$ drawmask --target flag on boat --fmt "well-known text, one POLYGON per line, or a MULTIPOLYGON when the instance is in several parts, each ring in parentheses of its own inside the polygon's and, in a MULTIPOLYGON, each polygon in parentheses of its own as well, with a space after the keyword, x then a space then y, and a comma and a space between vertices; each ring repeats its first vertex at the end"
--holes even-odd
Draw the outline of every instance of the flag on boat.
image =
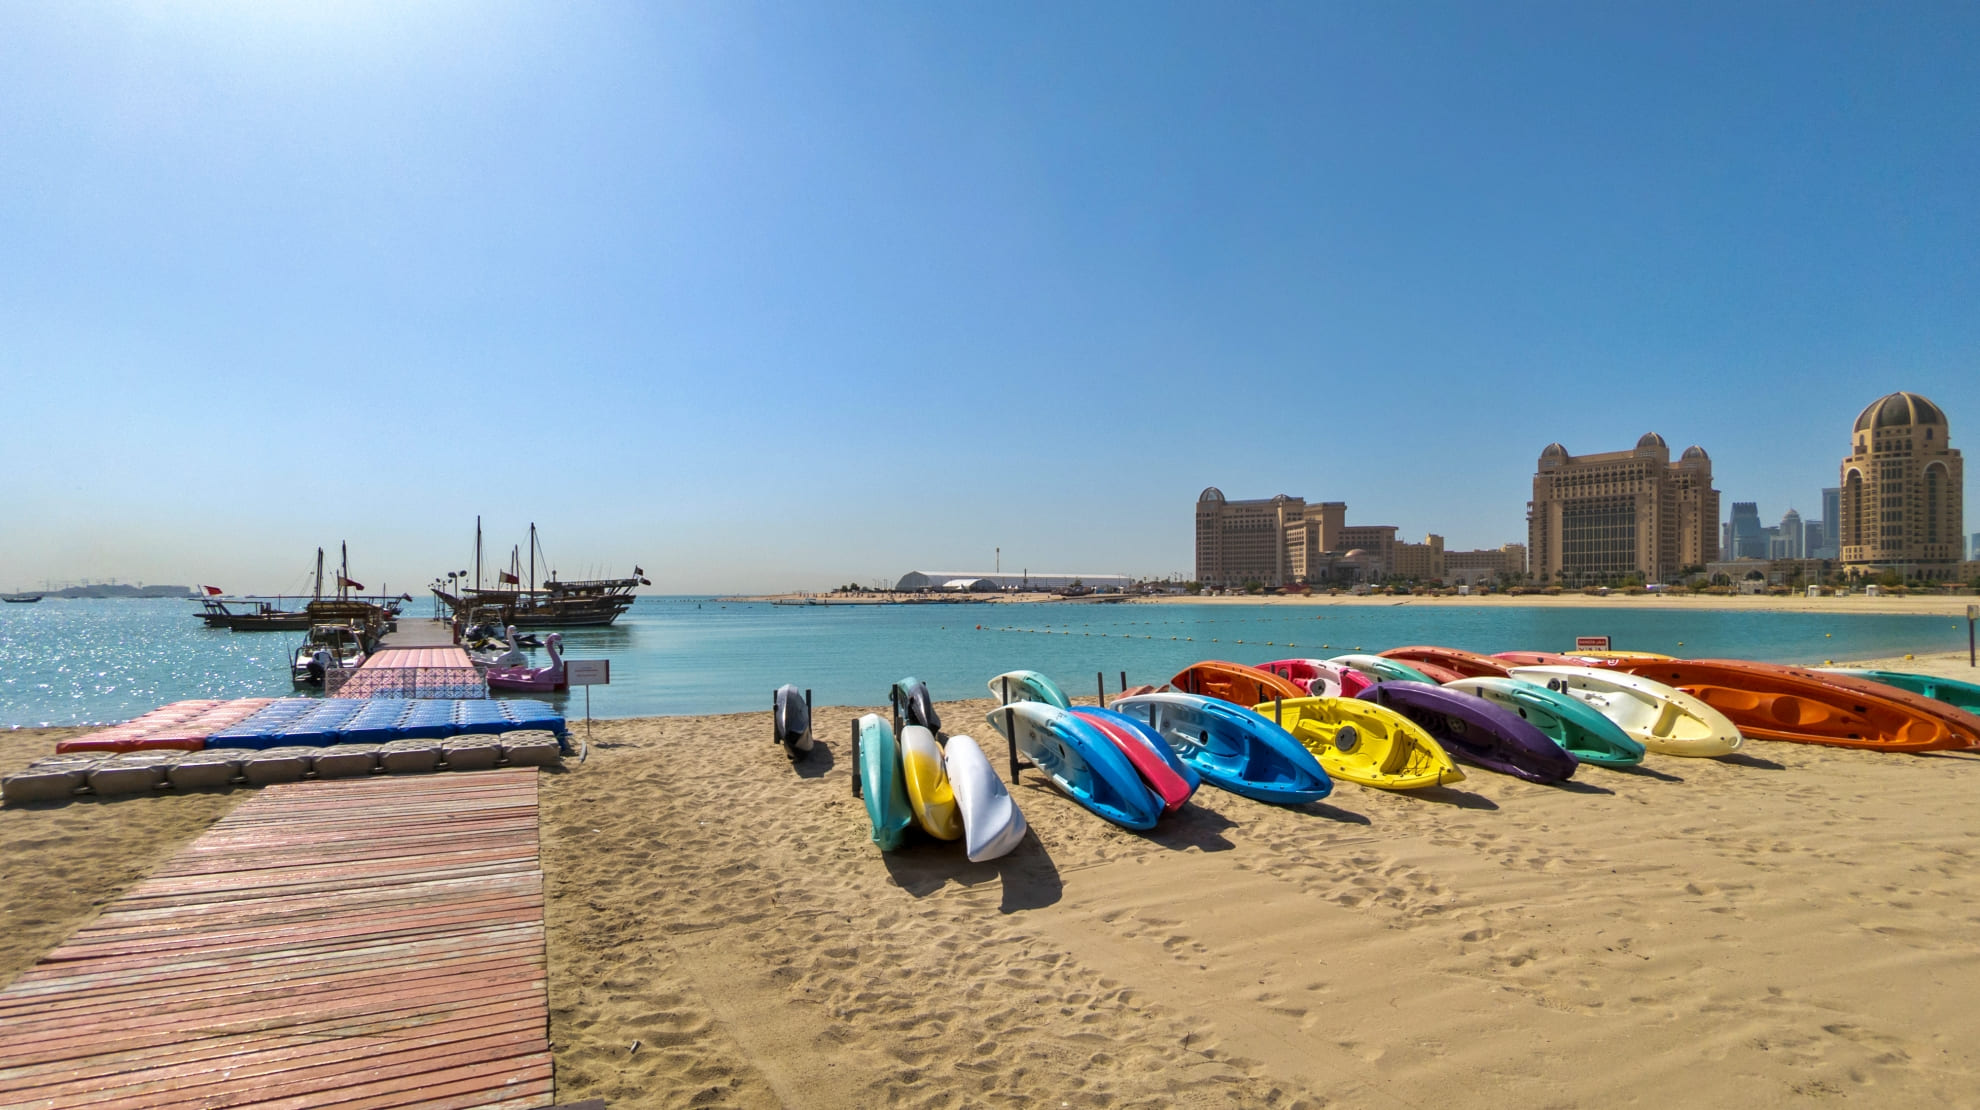
POLYGON ((635 576, 644 576, 643 568, 636 565, 634 571, 635 576))
POLYGON ((365 587, 360 583, 339 574, 337 580, 340 588, 345 588, 357 590, 363 590, 365 587))
POLYGON ((520 584, 520 580, 518 576, 506 571, 501 571, 498 576, 501 583, 506 584, 520 584))
POLYGON ((225 591, 216 587, 203 585, 199 588, 208 596, 216 596, 223 595, 225 591))

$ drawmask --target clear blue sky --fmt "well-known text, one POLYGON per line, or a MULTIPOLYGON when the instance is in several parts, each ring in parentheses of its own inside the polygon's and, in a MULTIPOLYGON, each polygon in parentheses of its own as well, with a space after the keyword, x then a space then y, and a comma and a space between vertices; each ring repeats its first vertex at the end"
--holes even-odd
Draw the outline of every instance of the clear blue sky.
POLYGON ((818 587, 923 568, 1032 570, 1188 572, 1197 491, 1347 500, 1350 521, 1440 532, 1459 548, 1521 540, 1534 460, 1552 439, 1580 452, 1628 448, 1645 429, 1710 450, 1723 498, 1817 515, 1858 409, 1892 388, 1922 391, 1949 410, 1954 446, 1980 447, 1980 9, 1970 4, 652 4, 71 4, 0 4, 0 587, 87 577, 292 587, 317 544, 351 540, 358 576, 411 587, 465 563, 477 511, 504 550, 535 519, 564 574, 643 566, 667 592, 818 587))

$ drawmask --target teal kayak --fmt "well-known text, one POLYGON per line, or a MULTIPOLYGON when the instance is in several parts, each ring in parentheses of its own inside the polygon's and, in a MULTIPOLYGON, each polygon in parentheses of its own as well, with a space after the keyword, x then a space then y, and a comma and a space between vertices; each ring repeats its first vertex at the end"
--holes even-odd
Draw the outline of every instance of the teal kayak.
POLYGON ((1062 709, 1070 709, 1070 701, 1060 688, 1047 676, 1039 672, 1027 670, 1016 670, 999 675, 989 680, 990 692, 1003 704, 1019 701, 1034 701, 1062 709))
POLYGON ((1521 716, 1583 763, 1620 768, 1642 763, 1646 749, 1612 720, 1581 699, 1529 682, 1510 678, 1478 677, 1445 684, 1445 689, 1479 696, 1521 716))
POLYGON ((888 722, 877 715, 867 714, 859 719, 860 748, 858 766, 862 796, 872 825, 871 839, 885 852, 899 847, 915 819, 906 793, 902 759, 898 743, 888 722))
POLYGON ((1970 712, 1980 713, 1980 684, 1913 673, 1871 669, 1821 668, 1822 671, 1852 676, 1890 686, 1952 705, 1970 712))

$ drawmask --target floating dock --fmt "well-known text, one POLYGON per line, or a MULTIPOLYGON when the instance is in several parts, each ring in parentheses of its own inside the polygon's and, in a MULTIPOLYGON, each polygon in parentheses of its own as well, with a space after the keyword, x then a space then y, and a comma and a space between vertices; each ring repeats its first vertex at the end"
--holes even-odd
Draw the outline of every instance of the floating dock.
POLYGON ((199 1108, 248 1104, 263 1108, 420 1105, 534 1110, 552 1103, 542 874, 538 857, 537 772, 526 768, 450 776, 283 785, 247 800, 0 993, 0 1106, 19 1107, 199 1108))

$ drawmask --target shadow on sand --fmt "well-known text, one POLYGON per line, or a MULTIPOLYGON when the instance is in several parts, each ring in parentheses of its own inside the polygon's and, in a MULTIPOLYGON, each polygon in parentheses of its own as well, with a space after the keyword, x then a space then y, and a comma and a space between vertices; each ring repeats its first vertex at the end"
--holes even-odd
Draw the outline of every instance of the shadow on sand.
POLYGON ((1603 769, 1629 775, 1648 778, 1663 782, 1674 783, 1681 783, 1685 781, 1682 777, 1656 770, 1641 764, 1623 767, 1608 767, 1603 769))
POLYGON ((1716 757, 1716 761, 1720 763, 1764 770, 1784 771, 1785 765, 1774 761, 1740 752, 1735 752, 1727 755, 1716 757))
POLYGON ((1570 779, 1548 784, 1543 784, 1566 792, 1582 794, 1614 795, 1614 790, 1592 783, 1570 779))
POLYGON ((1153 829, 1143 834, 1144 839, 1168 849, 1180 851, 1193 848, 1206 853, 1227 851, 1234 847, 1233 843, 1223 836, 1223 830, 1236 827, 1236 823, 1220 814, 1194 805, 1186 804, 1178 813, 1164 816, 1153 829))
POLYGON ((881 854, 884 863, 895 883, 915 898, 926 897, 952 882, 969 889, 1000 878, 1003 892, 998 912, 1010 913, 1053 905, 1063 898, 1063 883, 1057 868, 1036 833, 1028 830, 1023 840, 1010 853, 995 860, 979 863, 968 862, 960 843, 914 839, 896 851, 881 854))
POLYGON ((814 737, 812 750, 791 763, 793 772, 800 778, 811 779, 819 778, 830 772, 837 764, 831 745, 814 737))
POLYGON ((1280 807, 1290 812, 1299 813, 1342 823, 1367 826, 1372 824, 1371 820, 1365 815, 1341 809, 1321 801, 1317 801, 1296 805, 1288 805, 1280 807))
POLYGON ((1482 795, 1446 786, 1439 786, 1413 790, 1392 792, 1399 797, 1421 800, 1471 810, 1496 810, 1500 808, 1494 801, 1482 795))

